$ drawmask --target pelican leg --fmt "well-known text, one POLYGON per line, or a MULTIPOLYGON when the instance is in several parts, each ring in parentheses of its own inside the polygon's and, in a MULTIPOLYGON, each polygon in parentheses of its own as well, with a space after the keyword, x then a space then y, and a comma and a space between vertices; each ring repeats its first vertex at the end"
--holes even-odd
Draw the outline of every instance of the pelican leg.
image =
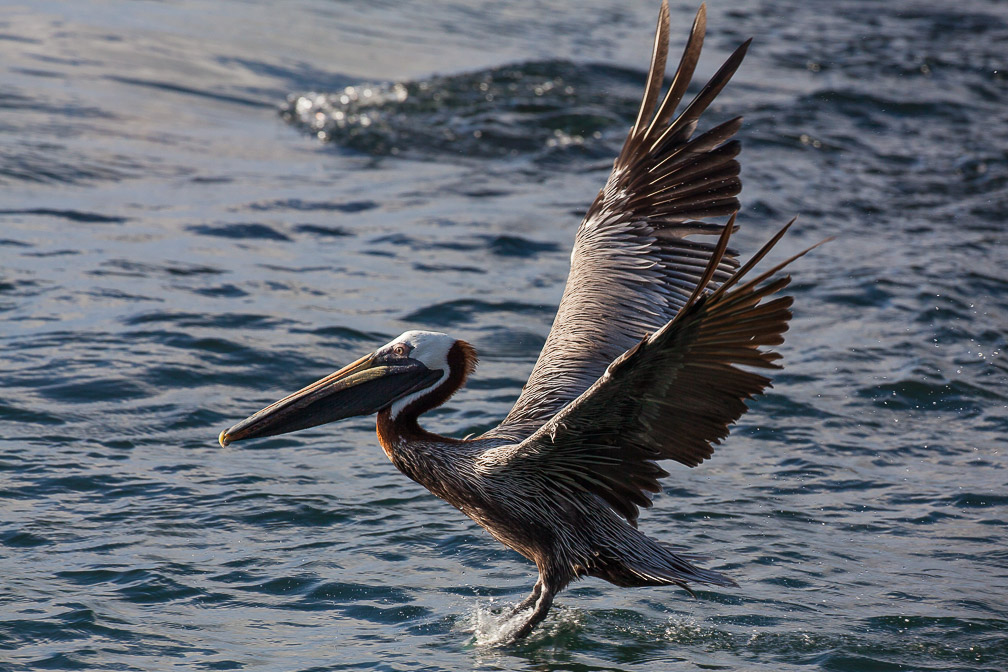
POLYGON ((546 585, 546 582, 541 579, 537 584, 539 588, 539 595, 535 603, 534 611, 522 626, 511 636, 511 640, 515 641, 526 637, 532 630, 537 625, 545 618, 552 604, 554 596, 554 592, 546 585))
POLYGON ((531 594, 515 606, 509 613, 507 618, 511 618, 523 611, 533 606, 539 598, 542 588, 542 579, 540 577, 535 584, 531 594))

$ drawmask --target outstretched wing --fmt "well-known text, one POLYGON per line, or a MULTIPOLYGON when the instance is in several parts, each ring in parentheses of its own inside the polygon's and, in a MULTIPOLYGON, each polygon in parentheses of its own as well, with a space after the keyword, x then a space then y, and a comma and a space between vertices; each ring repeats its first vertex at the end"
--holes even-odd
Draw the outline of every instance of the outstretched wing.
MULTIPOLYGON (((507 418, 487 435, 522 440, 592 384, 613 360, 647 334, 667 323, 685 304, 709 263, 715 245, 686 238, 695 234, 717 235, 725 227, 702 218, 731 214, 739 208, 739 142, 731 140, 742 120, 735 118, 691 139, 699 118, 735 72, 749 44, 742 44, 678 116, 672 117, 689 85, 701 50, 705 29, 705 6, 700 7, 677 72, 663 100, 658 104, 668 50, 669 14, 666 2, 662 2, 647 86, 638 115, 607 182, 591 206, 577 233, 568 280, 552 329, 526 386, 507 418)), ((715 284, 725 281, 738 263, 730 252, 718 264, 713 276, 715 284)))
MULTIPOLYGON (((713 455, 713 446, 729 434, 728 428, 746 409, 745 401, 771 385, 767 376, 739 367, 776 368, 779 355, 763 348, 782 343, 791 313, 792 296, 771 297, 788 285, 790 276, 770 278, 799 255, 743 284, 743 278, 783 235, 790 223, 776 235, 747 264, 713 292, 701 294, 717 267, 713 259, 693 297, 674 319, 616 359, 588 390, 522 443, 491 450, 480 459, 483 469, 527 470, 547 480, 559 491, 589 491, 604 499, 616 511, 634 525, 640 506, 651 506, 649 493, 659 491, 659 479, 669 474, 656 463, 668 458, 692 467, 713 455)), ((715 259, 724 251, 728 236, 727 230, 720 240, 715 259)))

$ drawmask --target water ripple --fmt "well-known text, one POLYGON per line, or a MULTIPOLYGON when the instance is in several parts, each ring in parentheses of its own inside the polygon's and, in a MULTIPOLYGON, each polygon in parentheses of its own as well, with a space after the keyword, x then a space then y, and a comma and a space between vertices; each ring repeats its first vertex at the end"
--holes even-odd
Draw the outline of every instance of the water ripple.
MULTIPOLYGON (((698 600, 673 587, 623 590, 593 579, 574 583, 527 641, 507 645, 507 613, 531 589, 536 568, 395 470, 376 443, 372 417, 222 449, 215 440, 220 429, 411 328, 447 329, 477 345, 482 363, 463 391, 427 420, 432 429, 458 436, 490 429, 508 412, 540 352, 564 284, 575 227, 603 183, 637 109, 655 16, 609 2, 504 4, 305 2, 278 10, 270 3, 125 3, 115 0, 48 13, 28 3, 4 14, 0 28, 0 183, 0 302, 3 357, 0 399, 0 669, 7 670, 287 669, 506 670, 927 670, 983 672, 1008 669, 1008 504, 1003 441, 1008 432, 1008 256, 1004 242, 1008 181, 1005 51, 1008 21, 994 0, 958 4, 833 2, 829 10, 794 0, 708 7, 709 32, 697 73, 708 75, 739 41, 755 36, 747 61, 708 112, 711 124, 742 113, 743 210, 734 244, 744 255, 795 213, 801 218, 782 243, 781 258, 831 234, 837 239, 795 265, 794 315, 771 393, 755 399, 711 460, 695 470, 673 465, 640 528, 734 576, 740 588, 698 591, 698 600)), ((693 9, 673 6, 674 49, 679 49, 693 9)))

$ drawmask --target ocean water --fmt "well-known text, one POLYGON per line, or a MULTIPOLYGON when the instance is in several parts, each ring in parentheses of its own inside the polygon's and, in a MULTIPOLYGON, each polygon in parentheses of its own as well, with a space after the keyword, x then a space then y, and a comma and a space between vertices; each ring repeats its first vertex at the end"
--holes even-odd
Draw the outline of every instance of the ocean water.
MULTIPOLYGON (((711 2, 700 76, 709 76, 740 41, 755 37, 745 63, 707 115, 708 125, 743 113, 743 208, 734 245, 746 256, 792 215, 800 217, 775 258, 836 235, 793 268, 795 313, 773 390, 755 402, 711 461, 693 470, 676 465, 640 526, 656 537, 688 547, 739 581, 737 590, 622 589, 589 579, 561 593, 548 619, 520 644, 500 644, 501 613, 528 593, 536 570, 469 520, 395 471, 377 446, 372 418, 220 449, 219 430, 410 328, 441 329, 475 344, 482 364, 468 387, 428 419, 430 428, 460 436, 492 426, 510 409, 542 345, 565 281, 572 237, 636 114, 658 2, 450 1, 431 3, 303 1, 31 2, 5 7, 0 21, 0 671, 27 670, 989 670, 1008 670, 1008 247, 1008 10, 997 0, 960 2, 711 2)), ((673 55, 681 50, 696 5, 673 5, 673 55)))

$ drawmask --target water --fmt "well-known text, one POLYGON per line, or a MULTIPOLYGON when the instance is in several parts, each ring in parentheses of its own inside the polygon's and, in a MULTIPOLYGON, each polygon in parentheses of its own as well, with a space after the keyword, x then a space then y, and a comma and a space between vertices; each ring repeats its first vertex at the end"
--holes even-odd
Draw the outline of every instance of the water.
MULTIPOLYGON (((1003 670, 1008 668, 1008 469, 1006 465, 1008 286, 1004 212, 1008 209, 1008 15, 998 2, 902 3, 712 3, 701 75, 709 75, 739 41, 755 36, 750 56, 710 113, 711 122, 743 113, 743 227, 734 244, 747 253, 794 213, 801 216, 779 255, 836 234, 838 238, 795 266, 796 317, 782 351, 786 368, 708 464, 675 469, 641 526, 659 538, 689 546, 742 584, 734 590, 618 589, 593 579, 573 585, 528 641, 496 646, 502 611, 528 593, 535 569, 394 470, 377 447, 370 418, 220 450, 218 430, 409 328, 444 329, 477 345, 483 361, 469 388, 428 421, 433 429, 462 435, 491 426, 510 408, 542 344, 562 289, 576 223, 607 174, 639 97, 658 3, 520 2, 426 4, 302 2, 62 3, 42 0, 5 9, 0 21, 0 336, 4 355, 0 369, 0 669, 491 670, 821 669, 826 670, 1003 670), (348 87, 384 98, 300 115, 348 87), (357 113, 342 127, 325 114, 357 113)), ((695 6, 673 6, 673 51, 678 54, 695 6)))

